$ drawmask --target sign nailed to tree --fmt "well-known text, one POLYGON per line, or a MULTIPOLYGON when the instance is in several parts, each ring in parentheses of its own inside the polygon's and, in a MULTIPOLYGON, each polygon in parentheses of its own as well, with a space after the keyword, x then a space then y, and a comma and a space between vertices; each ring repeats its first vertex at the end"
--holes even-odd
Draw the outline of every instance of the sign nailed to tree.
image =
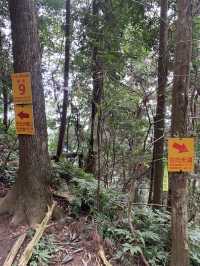
POLYGON ((168 171, 171 172, 181 172, 179 171, 186 172, 193 172, 194 170, 194 138, 172 138, 168 139, 168 171))
POLYGON ((34 124, 33 113, 32 98, 31 79, 31 75, 28 71, 24 73, 16 73, 12 74, 12 80, 13 96, 15 107, 15 115, 16 129, 16 133, 19 135, 34 135, 35 133, 34 124))
POLYGON ((13 96, 15 105, 16 104, 21 104, 32 103, 32 99, 31 80, 31 74, 28 72, 24 72, 26 73, 18 73, 12 74, 11 78, 12 78, 13 96))
POLYGON ((30 135, 34 135, 35 131, 34 129, 33 116, 33 112, 32 105, 28 104, 29 105, 15 105, 15 109, 16 131, 17 134, 30 135))

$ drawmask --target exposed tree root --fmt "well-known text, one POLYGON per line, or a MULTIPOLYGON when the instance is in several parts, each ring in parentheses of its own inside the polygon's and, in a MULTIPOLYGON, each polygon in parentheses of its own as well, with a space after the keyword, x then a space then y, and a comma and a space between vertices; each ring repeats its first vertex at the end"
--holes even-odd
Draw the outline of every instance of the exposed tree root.
MULTIPOLYGON (((14 226, 14 227, 24 223, 28 223, 30 222, 27 217, 23 208, 23 207, 18 204, 16 204, 16 209, 14 211, 11 221, 11 225, 14 226)), ((32 225, 31 223, 30 225, 32 225)))
POLYGON ((38 198, 37 200, 24 198, 20 195, 15 192, 15 187, 13 187, 13 188, 0 202, 0 215, 5 214, 12 216, 11 223, 12 226, 17 226, 23 223, 28 223, 31 227, 35 227, 35 225, 40 223, 44 216, 47 210, 47 206, 46 202, 43 198, 39 197, 38 198))
POLYGON ((8 214, 12 215, 14 212, 16 201, 16 196, 15 189, 12 189, 14 190, 8 192, 8 193, 5 197, 1 199, 0 204, 0 215, 4 214, 8 214))

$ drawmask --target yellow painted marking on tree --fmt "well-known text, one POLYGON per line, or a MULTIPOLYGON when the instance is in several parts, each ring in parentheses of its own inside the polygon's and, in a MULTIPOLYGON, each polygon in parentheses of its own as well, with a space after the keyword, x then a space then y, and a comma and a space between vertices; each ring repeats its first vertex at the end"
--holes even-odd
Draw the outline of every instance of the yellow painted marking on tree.
POLYGON ((169 181, 168 170, 167 163, 164 163, 164 167, 163 182, 163 192, 168 192, 169 188, 169 181))
POLYGON ((181 172, 179 171, 186 172, 193 172, 194 170, 194 159, 195 155, 194 148, 194 138, 169 138, 168 141, 168 171, 171 172, 181 172))
POLYGON ((33 117, 33 110, 32 105, 28 104, 26 105, 15 105, 15 114, 16 128, 16 132, 19 136, 20 134, 24 135, 34 135, 35 133, 33 117))
POLYGON ((32 103, 32 98, 31 79, 31 74, 28 72, 24 72, 26 73, 16 73, 11 75, 13 92, 13 99, 15 104, 23 104, 32 103))

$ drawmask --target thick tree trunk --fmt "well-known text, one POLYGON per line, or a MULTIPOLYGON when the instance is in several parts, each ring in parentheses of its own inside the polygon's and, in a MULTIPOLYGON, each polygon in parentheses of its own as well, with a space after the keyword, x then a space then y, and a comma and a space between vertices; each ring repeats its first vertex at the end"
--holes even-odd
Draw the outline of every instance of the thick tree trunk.
POLYGON ((63 101, 61 118, 61 122, 59 132, 58 144, 57 148, 56 161, 59 161, 59 159, 62 153, 65 135, 66 128, 67 122, 67 113, 68 101, 69 101, 68 97, 68 93, 69 73, 70 53, 70 47, 71 43, 70 36, 70 19, 71 15, 70 0, 66 0, 66 16, 65 35, 66 40, 65 43, 65 55, 64 74, 64 88, 63 101))
POLYGON ((87 159, 86 164, 86 171, 95 174, 96 172, 96 160, 97 152, 96 152, 94 147, 95 137, 95 132, 97 132, 97 126, 98 122, 97 117, 98 111, 100 111, 100 106, 102 97, 103 85, 103 72, 102 61, 100 57, 100 52, 99 25, 98 19, 99 9, 99 4, 98 0, 94 0, 92 6, 94 26, 94 38, 93 43, 94 43, 92 59, 93 84, 92 108, 91 115, 91 128, 89 146, 89 150, 87 159))
MULTIPOLYGON (((172 96, 172 137, 182 137, 187 136, 187 116, 188 92, 190 76, 191 49, 192 43, 191 2, 190 0, 177 0, 178 19, 177 22, 176 45, 176 56, 173 91, 172 96)), ((172 221, 172 241, 171 266, 189 266, 188 252, 187 223, 188 216, 187 211, 187 175, 183 173, 173 173, 171 176, 171 193, 172 221)))
POLYGON ((154 122, 154 137, 153 160, 153 176, 154 180, 153 185, 153 204, 161 204, 162 198, 162 190, 163 168, 163 163, 164 141, 165 115, 165 90, 167 83, 167 77, 168 47, 168 20, 167 16, 168 8, 168 0, 161 0, 160 25, 160 37, 159 50, 158 73, 158 82, 157 99, 157 103, 156 116, 154 122))
POLYGON ((13 48, 14 66, 14 70, 16 73, 25 72, 30 72, 32 79, 33 112, 34 116, 35 134, 34 136, 19 135, 19 168, 18 173, 14 187, 2 201, 0 205, 0 213, 7 212, 13 215, 12 224, 18 224, 26 220, 32 225, 33 225, 41 221, 47 209, 47 205, 50 204, 51 199, 48 187, 48 180, 50 173, 50 168, 47 141, 47 129, 45 111, 45 107, 44 94, 42 85, 40 49, 39 45, 37 27, 37 20, 35 12, 34 2, 31 0, 9 0, 9 6, 11 21, 13 48))

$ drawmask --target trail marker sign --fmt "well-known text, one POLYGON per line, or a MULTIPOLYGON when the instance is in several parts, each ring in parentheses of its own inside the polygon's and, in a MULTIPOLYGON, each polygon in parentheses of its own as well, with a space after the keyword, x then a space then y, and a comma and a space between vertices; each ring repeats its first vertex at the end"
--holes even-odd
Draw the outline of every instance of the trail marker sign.
POLYGON ((15 105, 15 116, 16 128, 16 132, 19 136, 19 134, 26 135, 34 135, 35 133, 33 118, 33 109, 31 104, 26 104, 28 105, 15 105))
POLYGON ((31 79, 31 74, 28 72, 24 72, 26 73, 15 73, 11 75, 13 92, 13 99, 15 104, 25 104, 32 103, 32 98, 31 79))
POLYGON ((168 171, 171 172, 181 172, 179 171, 186 172, 193 172, 194 170, 194 153, 195 155, 194 148, 194 138, 169 138, 168 141, 168 171))

